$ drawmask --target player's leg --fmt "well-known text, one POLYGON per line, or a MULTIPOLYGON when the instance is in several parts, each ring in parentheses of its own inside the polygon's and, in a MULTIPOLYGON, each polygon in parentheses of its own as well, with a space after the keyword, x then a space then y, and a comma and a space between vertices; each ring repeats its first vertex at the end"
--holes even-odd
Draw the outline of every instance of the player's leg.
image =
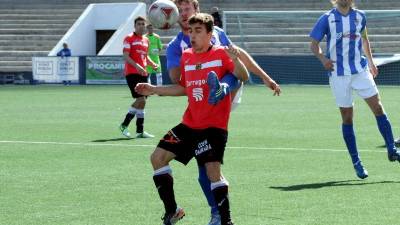
POLYGON ((233 97, 231 105, 231 111, 235 110, 239 105, 241 103, 241 99, 243 92, 244 87, 244 83, 239 81, 239 88, 232 92, 231 96, 233 97))
POLYGON ((207 80, 210 90, 208 101, 211 104, 216 104, 221 100, 227 95, 230 93, 237 93, 235 92, 240 86, 241 82, 232 74, 226 74, 220 81, 217 76, 215 72, 211 71, 208 75, 207 80))
POLYGON ((169 165, 169 162, 176 157, 175 154, 159 147, 157 147, 154 151, 151 156, 151 163, 153 167, 154 171, 153 178, 155 185, 158 191, 160 197, 164 204, 166 214, 167 213, 174 213, 177 207, 174 194, 173 187, 173 182, 172 171, 169 165))
POLYGON ((335 97, 336 103, 340 110, 341 115, 342 119, 342 134, 347 148, 352 161, 352 163, 358 177, 362 179, 368 177, 368 172, 364 168, 360 159, 358 151, 356 142, 356 138, 353 126, 353 103, 351 83, 351 76, 330 76, 329 81, 332 92, 335 97))
POLYGON ((400 137, 395 140, 395 145, 396 147, 400 147, 400 137))
POLYGON ((151 134, 150 134, 145 131, 144 130, 145 109, 146 101, 146 97, 142 96, 142 97, 137 98, 134 104, 134 106, 136 109, 136 118, 137 116, 136 123, 136 137, 139 138, 152 138, 155 136, 151 134))
POLYGON ((151 156, 151 161, 154 171, 153 179, 161 200, 163 202, 165 209, 165 213, 163 219, 165 225, 170 224, 174 224, 184 216, 184 212, 182 208, 178 207, 175 198, 173 186, 173 180, 172 171, 169 165, 169 162, 174 159, 186 165, 190 161, 193 156, 192 152, 187 150, 189 147, 184 143, 190 142, 190 138, 192 134, 190 129, 180 123, 179 125, 170 130, 160 141, 156 149, 151 156))
POLYGON ((163 84, 162 73, 161 72, 157 72, 156 75, 156 84, 157 86, 161 86, 163 84))
POLYGON ((156 83, 152 82, 152 78, 150 77, 156 77, 156 73, 154 72, 148 74, 148 78, 147 82, 150 84, 154 84, 152 85, 157 84, 157 80, 156 79, 156 83))
POLYGON ((198 165, 199 174, 198 181, 204 194, 206 198, 211 211, 211 219, 208 225, 220 225, 220 218, 218 210, 218 207, 215 201, 214 196, 211 189, 211 183, 207 175, 207 173, 206 169, 204 165, 198 165))
POLYGON ((355 170, 358 177, 362 179, 368 177, 368 173, 364 168, 360 159, 357 147, 355 133, 354 134, 353 121, 353 107, 345 108, 341 107, 340 110, 342 118, 342 130, 343 138, 344 140, 350 156, 355 170))
POLYGON ((173 224, 175 223, 184 216, 184 212, 182 208, 178 207, 176 202, 175 197, 173 186, 173 180, 172 171, 168 163, 177 156, 175 154, 159 147, 157 147, 151 156, 151 161, 154 171, 153 176, 153 180, 159 194, 159 196, 163 203, 164 204, 165 212, 163 219, 164 224, 173 224))
MULTIPOLYGON (((146 96, 138 95, 134 104, 134 106, 136 109, 136 118, 137 116, 136 123, 136 138, 152 138, 155 136, 144 131, 145 108, 146 102, 146 96)), ((147 77, 144 77, 142 75, 138 83, 144 83, 147 81, 147 77)))
POLYGON ((200 136, 198 145, 195 151, 196 158, 199 164, 205 166, 208 178, 210 181, 210 188, 215 200, 221 220, 221 225, 225 225, 232 224, 231 219, 229 202, 228 193, 228 182, 223 178, 221 170, 221 165, 223 162, 223 157, 226 143, 227 139, 227 132, 224 130, 216 128, 209 128, 204 130, 200 136))
POLYGON ((133 118, 135 117, 136 113, 136 108, 135 108, 131 106, 128 110, 128 112, 125 116, 125 117, 124 121, 120 124, 120 130, 124 136, 128 137, 129 139, 131 136, 131 135, 128 129, 128 127, 133 118))
POLYGON ((364 99, 374 114, 377 122, 378 128, 385 142, 387 149, 388 153, 388 157, 390 161, 400 161, 400 154, 397 150, 395 146, 393 134, 390 122, 385 112, 379 96, 378 90, 374 81, 371 74, 365 72, 353 76, 353 86, 357 91, 358 95, 364 99))
POLYGON ((392 130, 391 124, 386 113, 385 113, 378 94, 376 95, 365 99, 365 100, 370 108, 374 114, 376 118, 378 128, 385 142, 387 148, 388 154, 388 159, 391 161, 399 161, 400 163, 400 152, 398 152, 396 148, 392 130))
POLYGON ((207 174, 211 182, 211 189, 218 207, 218 210, 221 217, 221 225, 226 225, 233 224, 231 220, 231 216, 229 200, 228 188, 229 184, 227 180, 222 176, 221 169, 221 162, 209 162, 205 164, 207 174))
MULTIPOLYGON (((133 118, 135 117, 137 109, 135 106, 135 101, 128 110, 127 115, 126 113, 124 121, 120 124, 120 129, 123 135, 127 137, 131 137, 131 135, 128 129, 128 127, 133 118)), ((126 76, 126 80, 132 96, 135 100, 136 102, 136 99, 138 96, 134 89, 137 83, 136 79, 137 79, 135 74, 131 74, 131 75, 126 76)))
POLYGON ((199 163, 197 160, 198 164, 198 168, 199 174, 198 181, 200 185, 205 197, 206 197, 208 205, 209 205, 211 213, 211 217, 210 221, 208 225, 221 225, 221 223, 220 216, 218 211, 218 207, 215 201, 213 193, 211 189, 211 183, 207 175, 207 171, 203 163, 199 163))

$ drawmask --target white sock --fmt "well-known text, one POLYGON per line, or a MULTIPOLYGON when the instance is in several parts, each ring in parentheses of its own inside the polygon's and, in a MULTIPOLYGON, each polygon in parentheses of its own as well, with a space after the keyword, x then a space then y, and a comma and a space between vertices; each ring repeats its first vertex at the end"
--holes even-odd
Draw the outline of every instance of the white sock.
POLYGON ((128 113, 131 114, 136 114, 137 109, 133 107, 131 107, 128 109, 128 113))
POLYGON ((161 168, 154 171, 154 176, 165 174, 172 174, 172 170, 168 164, 167 166, 165 166, 161 168))
POLYGON ((162 73, 157 73, 156 76, 157 82, 157 86, 163 85, 162 84, 162 73))

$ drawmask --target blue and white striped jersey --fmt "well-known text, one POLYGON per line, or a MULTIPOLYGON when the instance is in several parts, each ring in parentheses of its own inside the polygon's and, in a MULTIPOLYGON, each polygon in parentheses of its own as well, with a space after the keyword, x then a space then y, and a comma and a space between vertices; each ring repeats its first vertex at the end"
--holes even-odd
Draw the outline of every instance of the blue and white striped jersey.
POLYGON ((310 37, 320 42, 326 34, 327 40, 327 47, 326 56, 333 61, 335 61, 334 66, 334 71, 329 72, 329 75, 337 75, 339 76, 356 74, 366 70, 367 64, 367 60, 362 54, 362 34, 366 28, 366 17, 364 12, 356 9, 350 9, 348 15, 344 16, 335 8, 334 8, 320 17, 310 34, 310 37))
MULTIPOLYGON (((180 61, 182 54, 183 51, 188 48, 191 48, 190 37, 186 35, 183 34, 183 32, 179 32, 179 34, 169 43, 166 51, 167 63, 167 69, 170 70, 171 68, 180 67, 180 61)), ((212 44, 216 46, 227 46, 231 44, 232 43, 225 33, 222 29, 216 26, 214 26, 213 33, 211 41, 212 44)))

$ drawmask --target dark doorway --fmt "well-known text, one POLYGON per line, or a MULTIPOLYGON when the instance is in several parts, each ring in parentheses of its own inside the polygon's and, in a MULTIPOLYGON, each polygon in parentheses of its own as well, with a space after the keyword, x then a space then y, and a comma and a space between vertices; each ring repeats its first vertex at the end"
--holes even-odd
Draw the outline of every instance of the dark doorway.
POLYGON ((96 30, 96 56, 99 52, 104 46, 111 37, 114 34, 115 30, 96 30))

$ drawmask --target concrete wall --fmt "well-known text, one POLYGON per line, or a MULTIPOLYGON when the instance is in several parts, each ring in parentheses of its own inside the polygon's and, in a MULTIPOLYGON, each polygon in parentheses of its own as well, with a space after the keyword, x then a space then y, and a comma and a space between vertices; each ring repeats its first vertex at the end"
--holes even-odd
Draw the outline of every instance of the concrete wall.
POLYGON ((73 56, 96 55, 96 30, 117 30, 99 54, 100 55, 122 55, 121 51, 124 37, 133 30, 134 19, 138 16, 146 16, 146 5, 142 3, 113 3, 107 4, 90 4, 74 24, 57 44, 50 52, 47 56, 55 56, 58 51, 62 49, 62 45, 65 41, 71 50, 73 56))

